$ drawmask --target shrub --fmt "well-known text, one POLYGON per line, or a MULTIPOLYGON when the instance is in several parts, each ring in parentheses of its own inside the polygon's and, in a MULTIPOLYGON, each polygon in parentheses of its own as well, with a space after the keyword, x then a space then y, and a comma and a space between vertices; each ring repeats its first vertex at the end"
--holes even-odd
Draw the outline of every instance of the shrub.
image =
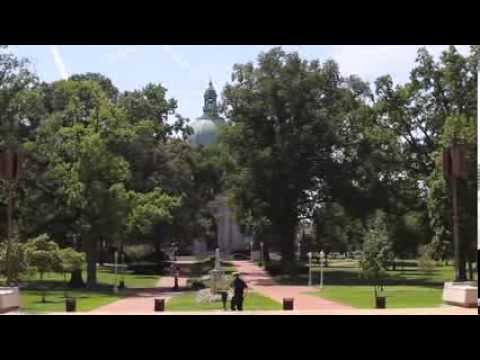
MULTIPOLYGON (((23 276, 28 274, 31 269, 28 266, 28 264, 25 257, 24 246, 16 240, 11 243, 10 251, 10 255, 9 262, 12 279, 11 279, 15 284, 21 281, 23 276)), ((6 242, 0 244, 0 273, 6 276, 7 272, 7 246, 6 242)))
POLYGON ((376 297, 379 285, 381 290, 383 290, 383 280, 386 276, 385 266, 387 261, 391 258, 391 246, 392 246, 386 224, 384 213, 380 211, 378 211, 369 223, 368 229, 364 236, 363 255, 360 261, 360 266, 362 271, 361 276, 367 279, 370 279, 374 281, 374 293, 376 297))
POLYGON ((187 287, 188 286, 194 290, 198 290, 207 288, 207 286, 204 281, 196 279, 192 279, 190 282, 190 279, 187 283, 187 287))
POLYGON ((43 274, 50 271, 60 271, 61 267, 61 261, 59 253, 59 247, 55 242, 51 241, 48 235, 44 234, 28 241, 24 246, 26 260, 29 265, 35 268, 40 275, 40 279, 43 280, 43 274))
POLYGON ((125 257, 128 262, 133 262, 133 263, 137 262, 144 261, 147 256, 153 253, 153 249, 151 246, 147 245, 132 245, 124 248, 125 257))
POLYGON ((274 276, 286 274, 308 274, 308 266, 304 264, 296 263, 289 264, 286 268, 282 265, 280 261, 269 261, 266 266, 266 270, 270 275, 274 276))
POLYGON ((150 275, 159 275, 163 274, 167 265, 166 263, 144 262, 134 262, 136 263, 131 263, 127 265, 127 269, 131 271, 135 274, 150 275))
POLYGON ((421 246, 419 250, 420 257, 418 259, 418 267, 421 271, 426 272, 431 272, 435 269, 436 263, 436 262, 433 257, 432 249, 430 246, 426 245, 425 246, 421 246))
MULTIPOLYGON (((61 272, 61 259, 59 253, 59 247, 55 242, 51 241, 47 234, 43 234, 28 241, 24 246, 26 260, 28 264, 36 269, 40 276, 40 280, 43 280, 43 274, 50 271, 61 272)), ((45 291, 42 291, 42 302, 45 302, 45 291)))

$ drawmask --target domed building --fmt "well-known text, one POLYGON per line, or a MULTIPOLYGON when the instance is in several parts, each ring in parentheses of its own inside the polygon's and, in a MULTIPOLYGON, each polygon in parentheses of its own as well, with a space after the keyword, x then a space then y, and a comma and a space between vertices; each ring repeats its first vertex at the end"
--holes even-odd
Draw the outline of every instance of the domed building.
POLYGON ((193 128, 194 132, 189 141, 195 146, 208 146, 216 142, 218 133, 218 126, 225 124, 225 120, 218 115, 217 98, 217 94, 210 80, 208 89, 204 92, 204 100, 203 115, 196 119, 191 126, 193 128))
MULTIPOLYGON (((240 250, 248 250, 251 237, 241 233, 240 228, 235 219, 233 210, 228 206, 226 196, 220 193, 208 206, 211 210, 216 220, 217 228, 217 247, 219 248, 223 258, 229 258, 233 252, 240 250)), ((225 120, 218 115, 217 98, 217 94, 210 80, 209 85, 204 94, 204 100, 203 115, 196 119, 191 125, 193 132, 189 140, 193 146, 209 146, 217 142, 219 126, 225 125, 225 120)), ((206 245, 202 240, 195 239, 193 249, 195 254, 201 254, 207 251, 206 245)))

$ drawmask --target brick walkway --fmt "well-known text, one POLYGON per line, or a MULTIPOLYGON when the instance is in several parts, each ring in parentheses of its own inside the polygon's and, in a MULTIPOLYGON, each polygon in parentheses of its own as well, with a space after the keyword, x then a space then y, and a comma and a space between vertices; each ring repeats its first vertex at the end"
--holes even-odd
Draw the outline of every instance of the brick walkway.
MULTIPOLYGON (((477 308, 464 308, 450 306, 452 307, 420 308, 398 309, 340 309, 314 310, 274 311, 251 311, 235 312, 219 310, 217 311, 211 311, 171 312, 154 312, 128 311, 122 312, 122 315, 172 315, 176 316, 181 315, 203 315, 207 316, 216 315, 235 315, 233 316, 255 315, 335 315, 339 316, 344 315, 429 315, 465 315, 478 316, 478 312, 477 308)), ((49 315, 119 315, 117 314, 105 312, 76 313, 49 313, 49 315)))
MULTIPOLYGON (((353 307, 324 299, 317 296, 305 294, 314 290, 312 287, 304 286, 294 286, 280 285, 273 280, 266 271, 250 261, 233 261, 234 265, 250 288, 263 295, 282 303, 283 298, 294 298, 294 306, 295 310, 303 311, 316 310, 344 310, 353 309, 353 307)), ((246 300, 248 302, 248 294, 246 300)))
MULTIPOLYGON (((165 298, 167 302, 169 298, 179 293, 172 291, 174 280, 172 276, 162 276, 155 288, 147 289, 132 289, 126 290, 130 293, 128 297, 106 305, 89 312, 89 314, 99 315, 104 314, 145 314, 154 314, 154 298, 159 297, 165 298)), ((180 291, 186 287, 187 277, 179 277, 179 285, 180 291)))

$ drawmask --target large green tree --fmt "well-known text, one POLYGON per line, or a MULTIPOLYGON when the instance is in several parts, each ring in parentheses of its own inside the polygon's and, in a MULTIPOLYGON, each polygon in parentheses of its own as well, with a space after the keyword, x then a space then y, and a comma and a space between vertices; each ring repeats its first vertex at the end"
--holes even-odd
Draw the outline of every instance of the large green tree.
POLYGON ((223 138, 232 165, 228 176, 233 201, 239 210, 253 218, 267 219, 276 235, 274 245, 280 249, 284 263, 293 261, 295 232, 296 226, 305 209, 315 196, 310 191, 315 188, 317 200, 325 193, 321 191, 325 178, 325 169, 330 166, 337 141, 336 124, 343 119, 347 112, 344 105, 345 95, 349 90, 343 88, 337 65, 332 60, 321 64, 317 61, 302 60, 297 53, 287 53, 278 48, 259 55, 256 66, 252 63, 235 66, 231 84, 227 85, 224 91, 224 107, 232 125, 226 129, 223 138), (320 164, 325 166, 322 172, 320 164))
MULTIPOLYGON (((126 230, 145 230, 149 225, 148 221, 168 219, 169 210, 176 206, 176 199, 162 193, 160 189, 152 189, 146 192, 135 192, 132 183, 132 171, 130 163, 123 153, 124 149, 141 140, 148 124, 140 128, 131 123, 122 108, 115 105, 105 94, 97 82, 90 80, 69 80, 56 83, 53 90, 57 95, 56 107, 48 116, 42 125, 35 140, 25 145, 35 163, 44 165, 45 182, 51 186, 47 190, 33 178, 31 184, 36 192, 55 191, 51 195, 70 218, 74 229, 68 229, 80 235, 81 243, 87 255, 87 286, 94 286, 96 282, 96 264, 98 260, 98 243, 105 240, 120 242, 127 235, 126 230)), ((39 200, 26 196, 33 202, 39 200)))

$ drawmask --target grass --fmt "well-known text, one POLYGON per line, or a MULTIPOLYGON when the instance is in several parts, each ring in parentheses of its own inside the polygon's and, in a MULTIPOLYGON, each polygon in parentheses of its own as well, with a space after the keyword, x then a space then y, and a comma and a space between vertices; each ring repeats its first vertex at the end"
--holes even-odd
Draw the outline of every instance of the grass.
MULTIPOLYGON (((409 308, 434 307, 442 305, 442 291, 444 282, 454 279, 454 266, 439 266, 430 271, 425 271, 419 268, 414 260, 405 262, 394 271, 388 270, 388 276, 384 282, 387 299, 387 308, 409 308)), ((317 288, 312 294, 323 298, 352 306, 356 308, 374 308, 373 281, 361 279, 358 261, 338 260, 331 260, 328 268, 324 268, 324 287, 319 291, 318 286, 320 281, 320 271, 319 267, 312 268, 312 275, 313 283, 317 288)), ((274 278, 280 283, 294 285, 306 285, 308 281, 308 273, 294 276, 280 275, 274 278)))
MULTIPOLYGON (((53 312, 61 312, 65 311, 65 285, 63 275, 54 273, 49 273, 44 275, 44 281, 41 282, 38 277, 27 279, 21 291, 23 311, 32 313, 53 312), (46 287, 46 302, 42 304, 42 293, 41 288, 46 287)), ((77 298, 77 311, 89 311, 120 299, 128 294, 121 292, 115 295, 113 292, 113 287, 115 276, 111 269, 105 268, 99 268, 97 274, 98 288, 91 290, 82 289, 76 290, 68 290, 68 296, 77 298)), ((159 280, 160 276, 150 275, 142 275, 130 273, 126 273, 118 277, 119 281, 123 276, 127 289, 136 288, 145 288, 154 287, 159 280)), ((85 272, 82 277, 86 278, 85 272)))
MULTIPOLYGON (((196 300, 196 292, 188 292, 173 297, 166 303, 166 311, 208 311, 223 310, 223 306, 221 302, 207 303, 198 303, 196 300)), ((244 311, 253 310, 282 310, 282 305, 269 298, 254 292, 250 292, 245 296, 244 303, 244 311)), ((228 302, 228 308, 231 306, 228 302)))
MULTIPOLYGON (((65 312, 65 303, 64 292, 59 290, 49 291, 47 292, 46 303, 41 303, 41 292, 34 290, 22 290, 21 294, 22 298, 22 310, 29 313, 58 312, 65 312)), ((92 310, 120 299, 124 296, 120 294, 113 294, 112 292, 86 291, 75 290, 75 291, 68 291, 69 296, 75 297, 77 300, 77 311, 84 312, 92 310)))
MULTIPOLYGON (((384 295, 386 296, 387 308, 411 308, 436 307, 442 305, 442 289, 418 286, 407 286, 394 285, 385 288, 384 295)), ((337 286, 326 286, 322 290, 311 293, 325 299, 334 301, 352 306, 356 308, 374 308, 374 299, 373 288, 370 286, 345 286, 339 285, 337 286)))

